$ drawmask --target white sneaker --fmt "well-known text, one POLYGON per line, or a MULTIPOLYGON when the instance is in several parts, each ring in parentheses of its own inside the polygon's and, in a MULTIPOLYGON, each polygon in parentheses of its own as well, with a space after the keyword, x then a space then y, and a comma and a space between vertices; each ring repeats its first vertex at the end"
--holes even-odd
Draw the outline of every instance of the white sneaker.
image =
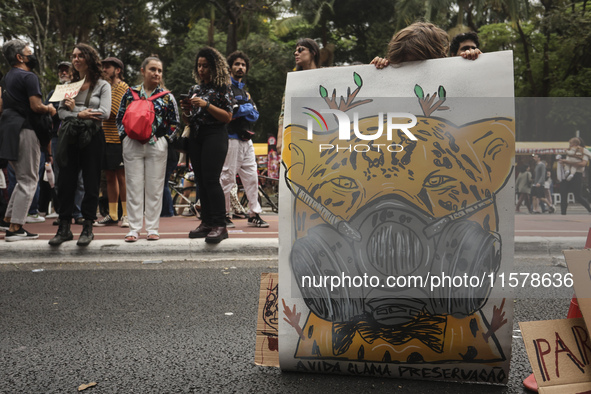
POLYGON ((121 220, 120 227, 124 228, 128 228, 130 227, 129 223, 128 218, 127 216, 122 216, 121 220))
POLYGON ((45 222, 45 218, 37 214, 34 215, 28 214, 26 218, 26 223, 41 223, 45 222))
POLYGON ((52 213, 46 215, 45 218, 48 219, 52 219, 60 217, 58 216, 60 215, 56 212, 52 212, 52 213))

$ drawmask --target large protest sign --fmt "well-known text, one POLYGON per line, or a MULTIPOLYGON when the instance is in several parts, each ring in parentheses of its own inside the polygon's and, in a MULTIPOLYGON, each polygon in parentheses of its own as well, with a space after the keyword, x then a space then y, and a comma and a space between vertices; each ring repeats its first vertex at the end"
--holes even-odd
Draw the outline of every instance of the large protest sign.
POLYGON ((281 369, 311 372, 326 372, 441 380, 505 383, 508 377, 513 310, 511 301, 496 280, 499 273, 510 270, 513 262, 513 202, 514 124, 512 52, 498 52, 470 61, 460 58, 436 59, 377 70, 372 66, 340 67, 290 73, 286 82, 285 125, 280 192, 279 313, 279 353, 281 369))

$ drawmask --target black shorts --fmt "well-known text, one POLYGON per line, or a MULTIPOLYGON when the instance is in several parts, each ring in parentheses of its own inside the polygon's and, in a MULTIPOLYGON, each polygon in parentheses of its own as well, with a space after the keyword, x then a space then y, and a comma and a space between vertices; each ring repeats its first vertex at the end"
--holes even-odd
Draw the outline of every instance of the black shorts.
POLYGON ((543 185, 537 187, 536 186, 532 186, 531 189, 531 194, 533 197, 540 198, 544 198, 546 197, 545 193, 545 189, 543 185))
POLYGON ((114 170, 119 169, 124 167, 122 153, 122 144, 107 143, 105 148, 102 166, 103 170, 114 170))

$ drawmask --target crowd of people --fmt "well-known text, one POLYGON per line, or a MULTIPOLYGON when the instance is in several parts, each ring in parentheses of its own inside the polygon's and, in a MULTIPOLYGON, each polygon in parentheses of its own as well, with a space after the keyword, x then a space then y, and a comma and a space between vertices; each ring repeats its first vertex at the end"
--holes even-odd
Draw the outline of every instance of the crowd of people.
MULTIPOLYGON (((233 227, 231 198, 238 174, 241 179, 248 202, 248 226, 269 227, 260 216, 262 211, 258 198, 258 176, 252 141, 252 127, 260 115, 245 86, 244 79, 250 68, 250 58, 238 50, 226 58, 214 48, 201 48, 196 55, 193 74, 196 83, 188 92, 176 98, 163 84, 164 65, 157 56, 146 57, 140 66, 141 82, 131 87, 124 81, 124 64, 115 57, 100 58, 96 49, 82 43, 75 45, 69 61, 58 64, 59 83, 82 83, 79 93, 58 102, 43 102, 38 78, 34 71, 38 64, 29 44, 17 39, 4 43, 2 51, 11 68, 1 82, 0 164, 8 164, 10 199, 4 208, 0 192, 0 229, 6 231, 5 240, 10 241, 39 238, 23 228, 25 223, 45 220, 38 215, 39 181, 46 163, 51 164, 57 180, 52 194, 55 209, 59 216, 57 233, 48 243, 54 247, 73 239, 72 222, 83 225, 77 245, 86 247, 93 239, 93 226, 118 225, 129 228, 124 241, 136 242, 145 226, 147 241, 159 240, 159 217, 174 212, 166 179, 170 175, 175 143, 183 139, 193 169, 201 206, 201 224, 188 234, 190 238, 204 238, 207 243, 218 243, 229 237, 227 227, 233 227), (97 216, 102 172, 106 178, 107 212, 100 220, 97 216)), ((431 23, 417 22, 396 33, 388 45, 386 58, 377 57, 370 62, 380 69, 394 64, 453 56, 475 61, 481 53, 477 33, 462 33, 449 41, 447 33, 431 23)), ((530 212, 539 212, 544 203, 552 213, 555 209, 546 191, 547 173, 543 162, 535 156, 531 174, 526 168, 518 168, 517 189, 519 199, 516 211, 524 201, 530 212)), ((582 173, 588 161, 582 141, 573 139, 566 158, 559 161, 569 173, 564 176, 569 187, 562 187, 561 213, 566 214, 567 193, 571 192, 591 212, 589 205, 581 194, 582 173)), ((296 71, 316 69, 320 66, 320 48, 314 40, 305 38, 298 41, 294 53, 296 71)), ((277 148, 281 153, 284 126, 282 109, 278 125, 277 148)))
MULTIPOLYGON (((0 204, 0 225, 8 242, 39 238, 24 228, 25 223, 46 220, 31 210, 46 168, 57 177, 51 195, 58 218, 55 223, 58 227, 56 234, 48 243, 53 247, 74 239, 72 223, 83 225, 76 245, 87 246, 94 238, 93 227, 115 225, 129 228, 124 241, 137 242, 144 227, 148 241, 159 240, 159 216, 174 212, 166 179, 175 141, 181 137, 181 118, 187 126, 188 154, 194 172, 201 204, 201 224, 188 234, 190 238, 204 238, 207 243, 218 243, 228 237, 227 227, 232 227, 230 200, 239 173, 249 203, 246 218, 250 227, 269 227, 268 223, 262 219, 258 193, 258 174, 252 139, 252 127, 260 115, 243 82, 249 67, 249 56, 238 51, 225 58, 214 48, 206 47, 197 52, 193 73, 196 83, 186 95, 180 95, 180 114, 176 98, 163 84, 163 62, 156 56, 147 57, 140 66, 141 82, 131 87, 124 81, 124 64, 116 57, 101 59, 95 49, 84 43, 75 45, 69 61, 60 62, 57 70, 60 83, 81 83, 78 94, 55 102, 43 101, 38 77, 34 72, 37 62, 29 43, 16 39, 4 43, 2 51, 11 68, 1 81, 0 157, 9 174, 10 197, 7 204, 0 204), (97 216, 102 174, 106 179, 107 212, 100 220, 97 216)), ((5 202, 1 190, 0 203, 5 202)), ((0 188, 8 186, 2 181, 0 188)))
POLYGON ((529 213, 538 214, 546 212, 553 214, 556 210, 554 198, 554 178, 558 181, 558 187, 560 198, 560 214, 566 215, 568 207, 569 193, 573 195, 575 201, 583 206, 591 214, 591 206, 583 194, 583 174, 591 156, 591 152, 584 148, 585 144, 581 137, 573 137, 568 142, 568 147, 565 151, 565 155, 556 155, 556 170, 554 177, 547 161, 541 159, 540 154, 532 154, 531 163, 518 163, 516 170, 517 174, 515 188, 517 196, 516 212, 520 212, 521 205, 525 205, 529 213))

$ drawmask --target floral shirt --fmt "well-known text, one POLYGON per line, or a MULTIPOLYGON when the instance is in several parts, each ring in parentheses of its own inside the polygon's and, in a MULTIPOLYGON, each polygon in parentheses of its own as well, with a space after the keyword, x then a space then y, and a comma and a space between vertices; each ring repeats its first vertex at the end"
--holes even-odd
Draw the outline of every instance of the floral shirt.
MULTIPOLYGON (((155 100, 154 103, 155 118, 152 127, 152 134, 149 143, 154 144, 159 136, 170 135, 174 133, 180 122, 179 117, 179 113, 176 101, 171 92, 155 100)), ((133 100, 132 92, 128 91, 123 95, 117 116, 117 126, 121 139, 126 135, 122 121, 128 106, 133 100)), ((138 93, 141 98, 148 98, 143 85, 129 87, 138 93)), ((157 94, 164 90, 160 87, 154 90, 150 96, 157 94)))
MULTIPOLYGON (((189 97, 199 97, 209 101, 210 105, 214 105, 219 108, 227 111, 231 113, 233 112, 234 99, 231 87, 230 86, 226 86, 219 88, 211 84, 206 84, 202 85, 194 85, 189 92, 189 97)), ((202 126, 205 125, 222 125, 223 123, 216 119, 206 110, 200 108, 198 109, 194 109, 190 121, 193 125, 195 123, 202 126)))

